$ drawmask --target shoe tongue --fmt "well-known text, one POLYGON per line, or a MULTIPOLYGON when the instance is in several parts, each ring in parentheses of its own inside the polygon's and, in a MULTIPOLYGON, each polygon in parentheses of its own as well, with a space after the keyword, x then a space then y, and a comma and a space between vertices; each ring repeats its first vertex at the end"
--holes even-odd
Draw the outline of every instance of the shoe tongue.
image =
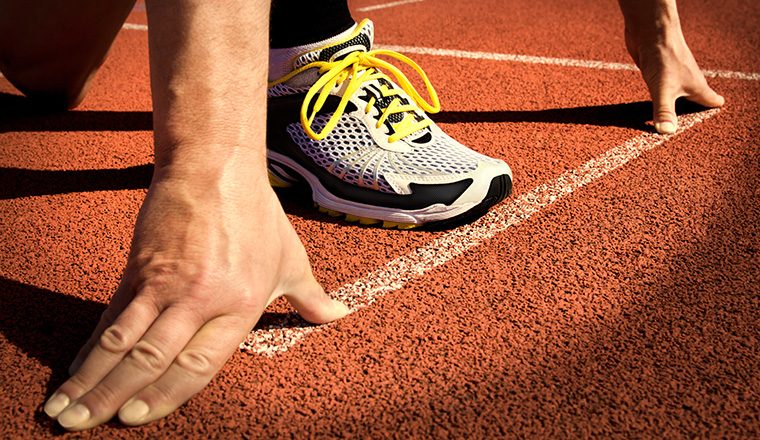
POLYGON ((305 54, 301 56, 296 60, 295 65, 296 69, 313 62, 318 61, 328 62, 335 61, 353 52, 358 51, 366 52, 371 50, 374 34, 373 23, 369 20, 364 20, 357 28, 347 39, 305 54))
MULTIPOLYGON (((399 90, 395 85, 386 79, 380 78, 366 82, 353 98, 355 104, 360 102, 359 108, 363 108, 374 99, 374 106, 377 110, 375 119, 379 120, 382 115, 394 100, 399 100, 401 105, 408 105, 413 103, 413 99, 404 93, 387 96, 383 96, 382 87, 399 90)), ((386 126, 390 135, 396 133, 393 125, 402 122, 409 114, 413 115, 418 122, 422 120, 422 110, 417 110, 420 112, 410 111, 396 113, 389 115, 386 120, 386 126)), ((432 131, 428 128, 424 128, 403 138, 406 142, 421 145, 428 144, 433 138, 432 131)))

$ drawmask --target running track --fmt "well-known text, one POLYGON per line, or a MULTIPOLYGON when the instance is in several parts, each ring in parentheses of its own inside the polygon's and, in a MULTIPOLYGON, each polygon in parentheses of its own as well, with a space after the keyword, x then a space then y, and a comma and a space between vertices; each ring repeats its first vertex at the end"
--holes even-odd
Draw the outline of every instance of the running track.
POLYGON ((760 6, 754 2, 684 0, 679 3, 684 32, 711 85, 727 98, 726 107, 712 111, 684 107, 679 133, 662 137, 651 132, 648 95, 624 50, 621 20, 614 1, 537 2, 428 0, 406 1, 359 0, 351 2, 355 17, 375 20, 378 44, 410 55, 426 70, 442 97, 443 112, 434 117, 447 132, 479 151, 506 159, 516 174, 515 194, 473 225, 442 232, 392 231, 358 227, 317 214, 297 198, 284 196, 285 209, 306 244, 316 275, 328 291, 350 303, 355 312, 339 322, 325 327, 304 327, 284 302, 276 302, 240 350, 202 393, 164 420, 130 430, 113 423, 82 434, 65 434, 42 415, 41 404, 66 377, 66 368, 89 333, 116 285, 126 259, 133 222, 149 181, 152 145, 145 16, 138 4, 88 97, 77 111, 55 115, 38 114, 0 77, 0 382, 0 438, 566 438, 760 438, 760 190, 760 143, 757 139, 760 115, 760 6))

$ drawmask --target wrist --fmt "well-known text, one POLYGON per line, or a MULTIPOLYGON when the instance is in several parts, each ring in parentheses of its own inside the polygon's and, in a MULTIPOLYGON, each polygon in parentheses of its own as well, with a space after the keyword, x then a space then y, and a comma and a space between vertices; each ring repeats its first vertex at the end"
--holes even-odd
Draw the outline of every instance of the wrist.
POLYGON ((630 39, 638 45, 665 44, 675 38, 681 38, 681 28, 675 0, 646 0, 642 1, 628 0, 619 0, 620 7, 624 17, 626 37, 630 39))
POLYGON ((265 148, 257 146, 238 146, 211 144, 194 144, 175 145, 169 148, 156 148, 155 163, 153 182, 171 182, 176 185, 196 186, 200 188, 238 188, 250 190, 269 186, 266 164, 265 148))

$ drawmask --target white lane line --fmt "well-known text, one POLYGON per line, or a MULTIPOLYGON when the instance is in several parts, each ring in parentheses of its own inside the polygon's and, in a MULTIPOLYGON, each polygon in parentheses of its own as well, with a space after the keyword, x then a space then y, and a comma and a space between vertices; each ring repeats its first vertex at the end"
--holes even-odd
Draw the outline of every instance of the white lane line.
POLYGON ((132 30, 148 31, 148 26, 146 25, 140 24, 124 23, 122 27, 123 29, 132 30))
MULTIPOLYGON (((579 67, 606 70, 620 70, 637 71, 638 67, 634 64, 562 58, 543 57, 522 55, 494 53, 407 46, 387 45, 375 45, 375 49, 381 49, 407 53, 461 58, 516 62, 531 64, 556 65, 572 67, 579 67)), ((721 78, 760 81, 760 73, 702 69, 703 74, 709 78, 721 78)), ((405 0, 401 1, 369 7, 377 9, 407 3, 417 2, 422 0, 405 0)), ((147 31, 148 25, 125 23, 123 29, 147 31)))
POLYGON ((736 79, 745 80, 760 81, 760 73, 740 72, 717 70, 713 70, 703 69, 702 72, 705 77, 712 78, 719 78, 736 79))
MULTIPOLYGON (((714 109, 698 113, 679 117, 679 129, 672 135, 661 135, 654 133, 644 133, 606 152, 575 169, 567 171, 558 177, 509 202, 498 206, 476 222, 454 229, 430 243, 388 263, 351 284, 346 285, 330 293, 331 297, 341 300, 349 306, 352 312, 369 306, 385 295, 400 289, 409 281, 420 277, 430 270, 455 258, 507 229, 522 222, 553 203, 624 165, 645 152, 651 150, 718 113, 721 109, 714 109)), ((266 328, 253 331, 239 347, 244 351, 272 356, 287 350, 308 334, 325 329, 328 325, 308 326, 293 313, 266 328)))
MULTIPOLYGON (((453 57, 460 58, 515 62, 531 64, 556 65, 570 67, 578 67, 608 70, 620 70, 637 71, 638 67, 634 64, 563 58, 542 57, 522 55, 467 51, 446 49, 407 46, 387 45, 376 45, 375 48, 405 53, 453 57)), ((702 70, 704 76, 712 78, 722 78, 760 81, 760 73, 739 72, 718 70, 702 70)))
POLYGON ((362 12, 366 12, 381 9, 388 8, 401 5, 413 3, 424 1, 425 0, 401 0, 397 1, 365 7, 357 8, 357 11, 362 12))

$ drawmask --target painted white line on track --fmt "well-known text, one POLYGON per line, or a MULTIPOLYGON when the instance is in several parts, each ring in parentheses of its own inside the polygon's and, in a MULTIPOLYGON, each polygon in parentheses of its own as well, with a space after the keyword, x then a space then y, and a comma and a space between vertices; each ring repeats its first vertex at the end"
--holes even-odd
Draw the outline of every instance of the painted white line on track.
MULTIPOLYGON (((376 45, 374 49, 392 50, 398 52, 417 54, 454 57, 459 58, 505 61, 532 64, 555 65, 571 67, 579 67, 606 70, 618 70, 637 71, 638 67, 634 64, 562 58, 542 57, 536 56, 494 53, 432 48, 408 46, 386 45, 376 45)), ((760 73, 702 69, 703 74, 709 78, 721 78, 760 81, 760 73)), ((148 25, 125 23, 122 29, 148 31, 148 25)), ((376 9, 408 3, 416 2, 424 0, 406 0, 370 7, 376 9)))
POLYGON ((124 23, 122 27, 123 29, 132 30, 148 31, 148 26, 146 25, 140 24, 124 23))
POLYGON ((505 61, 532 64, 555 65, 574 67, 580 67, 613 70, 638 70, 637 66, 631 64, 585 60, 531 56, 525 55, 506 54, 445 49, 407 46, 387 45, 376 45, 377 49, 391 50, 397 52, 450 57, 482 60, 505 61))
POLYGON ((703 69, 702 72, 705 77, 712 78, 719 78, 736 79, 745 80, 760 81, 760 73, 738 72, 731 71, 713 70, 709 70, 703 69))
MULTIPOLYGON (((352 312, 369 306, 385 295, 400 289, 408 282, 421 276, 432 269, 454 259, 463 253, 479 245, 510 227, 520 223, 553 203, 624 165, 647 151, 651 150, 718 113, 721 109, 714 109, 698 113, 679 117, 679 129, 672 135, 661 135, 654 133, 644 133, 610 150, 575 169, 567 171, 558 177, 515 199, 498 206, 476 222, 454 229, 432 242, 388 263, 351 284, 346 285, 330 293, 331 297, 341 300, 349 306, 352 312)), ((330 325, 312 326, 305 323, 293 313, 263 329, 253 331, 239 347, 244 351, 272 356, 287 350, 308 334, 324 329, 330 325)))
MULTIPOLYGON (((377 49, 391 50, 396 52, 472 59, 517 62, 531 64, 554 65, 609 70, 616 70, 639 71, 638 67, 634 64, 562 58, 543 57, 522 55, 481 52, 408 46, 385 45, 376 45, 377 49)), ((739 72, 718 70, 702 70, 704 76, 712 78, 725 78, 758 81, 760 80, 760 73, 739 72)))
POLYGON ((361 12, 365 12, 397 6, 407 4, 421 2, 425 0, 400 0, 397 1, 365 7, 357 8, 357 11, 361 12))

